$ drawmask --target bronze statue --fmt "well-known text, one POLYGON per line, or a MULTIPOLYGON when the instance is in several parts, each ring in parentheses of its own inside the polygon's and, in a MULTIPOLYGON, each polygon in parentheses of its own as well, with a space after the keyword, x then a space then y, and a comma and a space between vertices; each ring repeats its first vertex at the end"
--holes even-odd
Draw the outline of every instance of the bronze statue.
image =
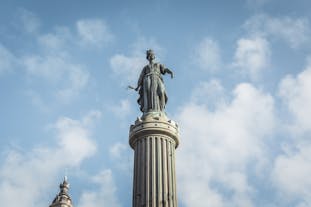
POLYGON ((162 75, 164 75, 167 73, 171 75, 171 78, 173 78, 173 72, 162 64, 154 62, 155 56, 154 52, 150 48, 146 53, 146 58, 150 63, 144 67, 141 72, 136 88, 129 86, 129 88, 135 89, 137 92, 139 89, 139 97, 137 101, 140 106, 140 110, 144 113, 151 112, 163 112, 168 99, 163 81, 162 75))

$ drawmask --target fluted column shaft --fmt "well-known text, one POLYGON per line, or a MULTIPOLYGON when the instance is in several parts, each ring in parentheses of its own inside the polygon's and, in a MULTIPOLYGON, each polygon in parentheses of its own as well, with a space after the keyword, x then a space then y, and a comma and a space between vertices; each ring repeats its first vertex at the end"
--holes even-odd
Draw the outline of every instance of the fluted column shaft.
POLYGON ((141 121, 132 126, 130 132, 130 144, 134 151, 134 165, 133 188, 133 207, 177 207, 175 163, 175 149, 178 145, 178 132, 177 125, 171 121, 148 120, 150 121, 141 121))

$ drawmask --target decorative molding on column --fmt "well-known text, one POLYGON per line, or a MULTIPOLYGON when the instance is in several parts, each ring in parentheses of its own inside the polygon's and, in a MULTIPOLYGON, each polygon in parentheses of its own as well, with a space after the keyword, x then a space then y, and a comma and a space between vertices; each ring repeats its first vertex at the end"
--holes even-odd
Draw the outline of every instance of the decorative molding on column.
POLYGON ((177 148, 179 144, 179 136, 178 127, 177 123, 172 120, 167 119, 167 117, 162 115, 163 116, 157 116, 147 115, 149 116, 145 116, 142 118, 137 118, 134 125, 131 125, 130 128, 129 142, 130 146, 134 149, 135 142, 140 138, 145 136, 146 135, 154 134, 155 136, 156 134, 163 135, 167 135, 167 137, 173 139, 175 143, 175 148, 177 148))

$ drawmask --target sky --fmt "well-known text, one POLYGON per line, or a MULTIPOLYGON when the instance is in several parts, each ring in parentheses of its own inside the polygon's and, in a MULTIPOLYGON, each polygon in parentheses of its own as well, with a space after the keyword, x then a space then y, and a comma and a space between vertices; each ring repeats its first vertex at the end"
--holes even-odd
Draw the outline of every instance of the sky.
POLYGON ((70 193, 75 207, 130 207, 132 198, 133 152, 128 143, 129 126, 141 115, 136 101, 138 97, 137 92, 127 89, 128 85, 136 86, 139 73, 147 61, 145 57, 146 50, 152 48, 156 55, 156 60, 175 72, 172 80, 167 74, 164 78, 168 99, 166 110, 167 116, 176 121, 180 129, 180 144, 176 151, 177 195, 179 207, 311 207, 311 12, 311 2, 307 0, 267 0, 203 1, 169 0, 151 1, 95 0, 85 1, 61 0, 47 1, 31 0, 25 1, 1 0, 0 17, 0 206, 21 207, 49 206, 59 190, 59 184, 66 175, 71 186, 70 193))

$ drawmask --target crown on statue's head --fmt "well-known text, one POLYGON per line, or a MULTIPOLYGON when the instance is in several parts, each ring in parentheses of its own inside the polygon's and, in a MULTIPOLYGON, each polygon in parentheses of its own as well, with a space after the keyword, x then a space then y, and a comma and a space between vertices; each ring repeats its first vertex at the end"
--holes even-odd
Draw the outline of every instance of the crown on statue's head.
POLYGON ((151 55, 154 55, 154 51, 151 49, 149 49, 146 51, 146 55, 147 57, 151 55))

